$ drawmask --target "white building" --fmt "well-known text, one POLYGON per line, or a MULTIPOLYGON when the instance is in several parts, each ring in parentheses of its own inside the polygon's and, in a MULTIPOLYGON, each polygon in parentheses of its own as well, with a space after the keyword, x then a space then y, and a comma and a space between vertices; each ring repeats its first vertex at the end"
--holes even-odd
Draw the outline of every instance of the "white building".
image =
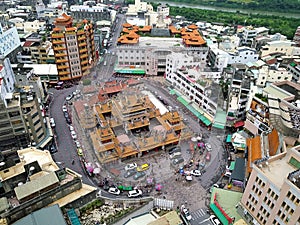
POLYGON ((250 62, 253 63, 257 61, 259 57, 255 49, 247 47, 239 47, 234 51, 232 51, 228 52, 228 63, 229 65, 236 64, 246 64, 250 62))
MULTIPOLYGON (((0 89, 1 99, 3 100, 10 96, 11 96, 15 89, 15 78, 9 59, 5 58, 0 66, 0 89)), ((6 101, 3 102, 6 103, 6 101)))
POLYGON ((13 27, 6 30, 3 30, 3 29, 0 23, 0 58, 4 58, 10 53, 16 49, 20 46, 20 41, 16 27, 13 27))
POLYGON ((259 72, 258 77, 256 81, 256 85, 260 87, 266 87, 268 83, 271 83, 285 81, 285 80, 290 81, 292 80, 292 75, 294 75, 285 68, 271 68, 268 66, 263 66, 263 67, 259 69, 259 72))
POLYGON ((251 26, 247 26, 242 28, 241 39, 241 44, 243 45, 252 46, 252 43, 255 38, 255 37, 260 36, 264 36, 268 34, 269 31, 270 30, 264 27, 261 27, 255 28, 251 26))
POLYGON ((41 28, 45 26, 46 22, 44 21, 35 20, 33 21, 27 21, 23 23, 23 27, 24 33, 28 33, 35 32, 39 31, 41 28))
POLYGON ((119 45, 116 49, 116 53, 118 57, 118 67, 130 67, 134 66, 145 70, 146 75, 163 75, 166 70, 166 57, 173 52, 189 52, 189 54, 197 56, 204 62, 206 61, 208 50, 209 49, 205 47, 193 48, 187 48, 182 45, 182 40, 179 38, 160 38, 140 37, 138 43, 134 45, 119 45))
POLYGON ((261 50, 261 57, 263 57, 267 55, 278 54, 289 56, 298 55, 300 55, 300 48, 294 46, 294 42, 288 41, 275 41, 271 42, 268 42, 261 50))

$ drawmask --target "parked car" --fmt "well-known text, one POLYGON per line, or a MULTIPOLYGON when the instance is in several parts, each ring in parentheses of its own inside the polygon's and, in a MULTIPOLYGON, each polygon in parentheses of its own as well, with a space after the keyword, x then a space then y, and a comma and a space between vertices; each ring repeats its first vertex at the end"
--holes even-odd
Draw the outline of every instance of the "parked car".
POLYGON ((194 178, 190 175, 187 175, 186 178, 187 181, 192 181, 193 179, 194 178))
POLYGON ((131 164, 127 164, 125 167, 126 172, 128 170, 130 170, 135 169, 137 166, 137 164, 135 163, 129 163, 131 164))
POLYGON ((54 118, 51 117, 49 120, 50 124, 51 127, 54 128, 56 126, 54 118))
POLYGON ((71 135, 74 140, 77 139, 77 136, 75 131, 71 131, 71 135))
POLYGON ((207 143, 205 143, 205 147, 208 152, 210 152, 212 149, 211 144, 207 143))
POLYGON ((70 118, 68 117, 66 117, 66 122, 69 124, 73 123, 72 122, 70 118))
POLYGON ((64 116, 65 118, 69 117, 69 115, 67 111, 64 111, 64 116))
POLYGON ((232 173, 228 171, 226 171, 224 175, 226 177, 230 178, 232 173))
POLYGON ((209 218, 210 221, 215 225, 221 225, 222 224, 218 218, 214 215, 211 215, 209 218))
POLYGON ((74 127, 70 125, 69 128, 70 131, 74 131, 74 127))
POLYGON ((142 191, 138 189, 136 189, 128 192, 128 196, 129 198, 132 197, 137 197, 142 196, 142 191))
POLYGON ((181 157, 181 152, 174 152, 174 153, 170 155, 170 159, 181 157))
POLYGON ((179 164, 184 162, 184 159, 181 157, 177 157, 179 158, 175 158, 172 160, 172 164, 175 165, 179 164))
POLYGON ((80 148, 81 146, 80 142, 77 140, 74 142, 77 148, 80 148))
POLYGON ((180 146, 176 146, 174 147, 173 147, 170 149, 168 151, 170 155, 176 152, 181 152, 181 150, 180 146))
POLYGON ((143 171, 144 171, 148 169, 149 169, 149 164, 142 164, 142 165, 137 167, 137 171, 140 171, 138 172, 143 171))
POLYGON ((146 174, 142 171, 140 172, 136 172, 136 173, 133 178, 135 180, 137 180, 145 176, 146 174))
POLYGON ((79 156, 83 156, 83 152, 82 148, 77 148, 77 153, 79 156))
POLYGON ((192 217, 187 208, 183 208, 182 212, 185 218, 189 221, 193 218, 192 217))
POLYGON ((124 178, 127 178, 132 176, 136 174, 136 171, 132 169, 131 170, 127 170, 124 175, 124 178))
POLYGON ((66 106, 67 105, 63 105, 62 110, 63 112, 67 112, 68 110, 66 106))
POLYGON ((66 101, 69 101, 74 97, 73 94, 69 94, 66 98, 66 101))
POLYGON ((52 144, 49 149, 50 153, 53 154, 57 152, 57 149, 55 145, 53 144, 52 144))
POLYGON ((118 188, 114 187, 110 187, 108 191, 110 193, 115 195, 119 195, 120 194, 120 190, 118 188))
POLYGON ((198 170, 192 170, 190 173, 191 175, 196 176, 201 176, 201 172, 198 170))

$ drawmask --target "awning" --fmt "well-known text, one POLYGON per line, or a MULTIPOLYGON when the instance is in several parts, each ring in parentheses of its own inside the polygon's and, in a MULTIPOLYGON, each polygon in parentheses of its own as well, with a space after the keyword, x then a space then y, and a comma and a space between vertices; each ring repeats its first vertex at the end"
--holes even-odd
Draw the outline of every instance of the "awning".
POLYGON ((221 222, 224 225, 228 225, 233 224, 229 222, 227 218, 226 218, 218 207, 213 203, 212 204, 211 202, 210 207, 215 214, 221 222))
POLYGON ((48 136, 47 139, 42 142, 40 143, 42 144, 37 145, 37 147, 42 149, 54 138, 52 136, 48 136))
POLYGON ((221 124, 217 123, 214 123, 213 126, 214 128, 223 129, 225 128, 225 126, 221 124))
POLYGON ((234 127, 236 128, 245 126, 244 125, 244 121, 237 121, 239 122, 235 122, 234 127))
POLYGON ((187 104, 189 105, 186 105, 187 110, 188 109, 199 119, 207 126, 211 125, 211 121, 208 119, 203 115, 196 109, 191 105, 187 104))
POLYGON ((180 96, 176 99, 183 104, 185 106, 186 106, 190 103, 188 102, 181 96, 180 96))
POLYGON ((229 134, 226 139, 226 143, 231 143, 231 141, 232 135, 229 134))
POLYGON ((173 89, 171 89, 169 93, 172 95, 176 94, 175 90, 173 89))

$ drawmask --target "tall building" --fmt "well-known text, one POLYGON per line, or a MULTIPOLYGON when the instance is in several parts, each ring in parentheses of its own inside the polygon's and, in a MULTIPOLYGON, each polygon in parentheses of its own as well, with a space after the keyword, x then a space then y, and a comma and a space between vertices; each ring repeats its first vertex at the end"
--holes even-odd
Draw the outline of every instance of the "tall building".
POLYGON ((296 46, 300 47, 300 26, 298 26, 295 32, 293 40, 296 44, 296 46))
POLYGON ((273 157, 257 160, 253 164, 253 168, 246 188, 241 201, 242 210, 239 210, 242 216, 247 220, 248 224, 256 224, 273 225, 284 224, 291 225, 300 224, 300 146, 296 147, 273 157))
POLYGON ((95 54, 94 35, 93 24, 85 20, 75 26, 73 25, 73 21, 72 17, 67 15, 68 14, 63 13, 61 17, 56 18, 54 23, 56 27, 53 30, 51 36, 58 73, 59 79, 61 81, 67 81, 77 79, 79 79, 83 76, 88 75, 90 66, 95 62, 95 54))

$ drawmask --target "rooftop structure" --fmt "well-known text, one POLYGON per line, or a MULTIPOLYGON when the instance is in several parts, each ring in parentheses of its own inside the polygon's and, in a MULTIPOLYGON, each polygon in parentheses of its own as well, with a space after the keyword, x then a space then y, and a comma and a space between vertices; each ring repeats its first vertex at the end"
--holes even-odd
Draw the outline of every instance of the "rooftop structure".
POLYGON ((96 189, 87 185, 82 184, 80 175, 68 169, 60 169, 52 159, 51 154, 47 151, 42 151, 32 147, 21 150, 18 150, 18 160, 14 161, 5 158, 1 160, 0 171, 0 178, 3 190, 2 199, 6 200, 8 204, 4 207, 0 213, 1 217, 6 219, 10 223, 11 223, 27 215, 34 211, 53 204, 59 204, 60 208, 76 201, 83 195, 95 194, 96 189), (76 196, 71 193, 77 192, 76 196), (68 197, 67 201, 62 198, 68 197))

